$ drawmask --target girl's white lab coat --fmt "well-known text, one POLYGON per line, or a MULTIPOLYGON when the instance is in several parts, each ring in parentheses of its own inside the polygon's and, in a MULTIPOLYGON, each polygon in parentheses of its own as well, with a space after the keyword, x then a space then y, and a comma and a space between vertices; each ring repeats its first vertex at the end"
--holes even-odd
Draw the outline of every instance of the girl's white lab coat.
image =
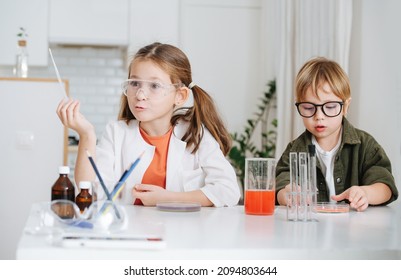
MULTIPOLYGON (((224 156, 217 142, 206 128, 197 153, 191 154, 191 148, 187 149, 187 143, 180 140, 187 129, 187 123, 179 123, 174 127, 169 146, 166 171, 166 190, 177 192, 190 191, 200 189, 216 207, 237 205, 240 197, 240 192, 234 169, 224 156)), ((140 133, 138 121, 133 120, 128 124, 124 121, 116 121, 108 124, 104 134, 97 146, 96 161, 101 175, 110 191, 124 171, 129 168, 138 156, 144 151, 142 158, 127 180, 124 192, 124 203, 133 204, 132 187, 136 184, 141 183, 143 176, 154 156, 155 147, 145 142, 140 133)))

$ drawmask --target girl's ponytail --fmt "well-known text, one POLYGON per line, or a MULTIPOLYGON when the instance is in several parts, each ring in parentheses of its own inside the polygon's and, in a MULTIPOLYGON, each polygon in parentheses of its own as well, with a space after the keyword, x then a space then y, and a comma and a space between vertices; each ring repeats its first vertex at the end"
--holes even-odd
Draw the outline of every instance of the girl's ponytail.
POLYGON ((219 115, 213 100, 210 95, 206 93, 203 89, 195 85, 192 87, 193 97, 193 107, 185 108, 185 114, 179 114, 174 116, 172 120, 173 125, 180 118, 184 119, 189 122, 189 128, 183 137, 182 140, 194 146, 193 153, 198 150, 203 134, 203 129, 202 124, 207 128, 218 143, 224 155, 227 155, 231 148, 231 138, 224 124, 219 115))

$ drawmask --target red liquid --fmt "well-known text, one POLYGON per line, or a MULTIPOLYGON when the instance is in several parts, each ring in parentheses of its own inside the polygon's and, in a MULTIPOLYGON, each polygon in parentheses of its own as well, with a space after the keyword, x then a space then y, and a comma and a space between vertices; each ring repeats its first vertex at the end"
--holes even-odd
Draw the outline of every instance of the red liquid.
POLYGON ((273 215, 275 207, 275 192, 270 190, 246 190, 245 195, 245 213, 253 215, 273 215))

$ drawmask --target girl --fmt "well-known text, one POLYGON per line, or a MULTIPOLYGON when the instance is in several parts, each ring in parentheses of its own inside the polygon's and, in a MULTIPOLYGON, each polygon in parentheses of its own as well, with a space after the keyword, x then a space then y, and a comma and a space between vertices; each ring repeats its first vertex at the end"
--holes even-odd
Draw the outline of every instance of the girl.
POLYGON ((318 201, 338 201, 347 200, 351 207, 359 211, 363 211, 370 205, 385 205, 397 199, 398 193, 391 171, 391 164, 385 152, 371 135, 352 126, 345 117, 351 101, 351 94, 349 80, 346 74, 337 63, 324 58, 318 57, 307 62, 300 70, 296 78, 295 90, 296 94, 296 107, 303 121, 306 131, 288 145, 277 165, 276 171, 277 199, 278 204, 286 205, 286 193, 290 191, 289 158, 289 152, 308 152, 308 144, 315 144, 317 153, 317 177, 318 201))
POLYGON ((140 49, 133 58, 129 66, 128 80, 124 82, 118 121, 109 123, 103 136, 96 147, 95 129, 80 112, 80 102, 75 100, 62 101, 57 108, 57 113, 63 124, 77 132, 80 137, 75 175, 76 181, 95 180, 95 174, 87 157, 86 150, 95 158, 100 173, 105 181, 116 183, 121 175, 140 154, 144 153, 139 163, 126 182, 124 198, 125 202, 153 206, 160 202, 197 202, 203 206, 232 206, 238 203, 240 193, 234 170, 225 157, 230 149, 230 137, 219 116, 211 97, 192 81, 190 64, 185 54, 174 46, 158 43, 154 43, 140 49), (192 91, 194 106, 187 108, 181 107, 188 99, 192 91))

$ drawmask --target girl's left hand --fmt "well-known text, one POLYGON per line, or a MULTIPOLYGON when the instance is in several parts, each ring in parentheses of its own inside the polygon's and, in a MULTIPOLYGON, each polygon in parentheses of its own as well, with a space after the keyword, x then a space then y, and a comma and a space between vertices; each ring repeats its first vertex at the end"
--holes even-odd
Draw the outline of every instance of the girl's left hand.
POLYGON ((352 186, 352 187, 346 190, 342 193, 337 195, 333 195, 331 198, 337 201, 340 201, 346 199, 350 202, 350 207, 355 209, 358 211, 362 211, 366 210, 369 205, 369 203, 367 195, 364 189, 358 186, 352 186))
POLYGON ((155 185, 143 184, 138 184, 133 187, 132 192, 133 197, 142 201, 143 205, 148 206, 155 206, 157 202, 166 201, 168 200, 167 197, 170 192, 161 187, 155 185))

